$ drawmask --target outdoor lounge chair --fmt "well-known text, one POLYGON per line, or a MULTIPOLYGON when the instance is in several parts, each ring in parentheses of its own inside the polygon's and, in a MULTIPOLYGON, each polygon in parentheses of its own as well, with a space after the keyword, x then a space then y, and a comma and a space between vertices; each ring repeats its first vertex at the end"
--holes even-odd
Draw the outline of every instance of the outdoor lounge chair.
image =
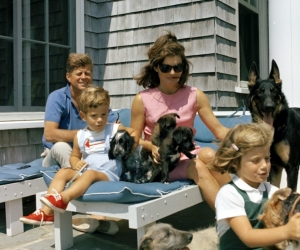
POLYGON ((38 193, 47 191, 47 187, 42 176, 41 169, 42 171, 42 159, 37 159, 27 164, 23 163, 9 164, 0 166, 0 203, 5 202, 6 224, 6 232, 8 236, 13 236, 20 233, 24 232, 24 224, 18 220, 23 214, 23 205, 22 201, 24 197, 35 195, 38 193))

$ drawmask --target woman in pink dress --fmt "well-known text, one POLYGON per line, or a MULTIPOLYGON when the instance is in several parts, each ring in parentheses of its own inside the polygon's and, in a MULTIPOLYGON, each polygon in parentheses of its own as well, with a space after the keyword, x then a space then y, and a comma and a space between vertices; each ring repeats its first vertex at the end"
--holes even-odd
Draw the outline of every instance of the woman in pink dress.
MULTIPOLYGON (((213 114, 207 97, 202 91, 194 87, 188 86, 186 84, 189 74, 190 63, 187 59, 184 53, 185 49, 177 40, 175 35, 168 31, 167 34, 160 36, 150 48, 148 51, 149 62, 142 68, 140 74, 134 77, 138 84, 146 89, 137 94, 133 100, 131 112, 131 127, 137 131, 141 137, 144 132, 144 139, 140 139, 140 143, 146 150, 151 151, 155 161, 159 162, 158 148, 154 145, 149 140, 156 122, 163 115, 169 113, 177 113, 180 117, 177 121, 177 126, 186 126, 190 127, 195 131, 194 124, 194 120, 197 113, 216 138, 222 140, 228 132, 228 128, 224 127, 213 114)), ((169 180, 172 181, 182 179, 191 179, 199 186, 204 197, 210 207, 214 210, 214 204, 217 193, 222 185, 230 181, 229 175, 210 171, 206 165, 215 156, 215 151, 210 148, 205 148, 201 149, 198 145, 192 153, 199 154, 197 158, 191 160, 182 154, 179 163, 169 175, 169 180)))

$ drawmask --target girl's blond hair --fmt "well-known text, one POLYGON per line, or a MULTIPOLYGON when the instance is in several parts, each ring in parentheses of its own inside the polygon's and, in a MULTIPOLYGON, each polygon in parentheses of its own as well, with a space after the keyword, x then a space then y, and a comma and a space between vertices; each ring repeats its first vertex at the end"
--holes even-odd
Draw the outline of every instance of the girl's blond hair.
POLYGON ((232 173, 236 173, 236 169, 231 164, 236 164, 239 169, 242 156, 247 152, 252 149, 256 147, 270 146, 273 140, 273 136, 274 132, 273 127, 263 122, 258 123, 240 124, 233 127, 228 133, 225 138, 221 143, 217 151, 214 159, 209 166, 210 169, 216 171, 223 173, 227 172, 232 173))
POLYGON ((88 108, 96 108, 101 105, 108 105, 109 107, 110 101, 109 92, 104 89, 101 87, 93 85, 92 85, 83 90, 83 91, 77 101, 78 101, 79 111, 83 111, 81 112, 86 113, 88 112, 88 108))

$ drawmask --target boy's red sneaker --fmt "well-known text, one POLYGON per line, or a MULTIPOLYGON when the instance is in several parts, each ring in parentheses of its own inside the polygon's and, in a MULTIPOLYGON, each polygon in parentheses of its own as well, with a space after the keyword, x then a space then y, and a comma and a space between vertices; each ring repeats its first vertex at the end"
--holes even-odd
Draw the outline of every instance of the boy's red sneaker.
POLYGON ((62 199, 61 195, 54 189, 52 190, 56 193, 54 194, 48 194, 45 196, 40 198, 40 201, 47 206, 53 210, 57 211, 61 213, 64 213, 68 205, 63 202, 62 199))
POLYGON ((40 225, 40 226, 49 224, 53 224, 54 220, 54 215, 47 215, 40 209, 37 210, 31 214, 27 215, 29 216, 24 216, 20 217, 20 221, 26 224, 36 225, 40 225))

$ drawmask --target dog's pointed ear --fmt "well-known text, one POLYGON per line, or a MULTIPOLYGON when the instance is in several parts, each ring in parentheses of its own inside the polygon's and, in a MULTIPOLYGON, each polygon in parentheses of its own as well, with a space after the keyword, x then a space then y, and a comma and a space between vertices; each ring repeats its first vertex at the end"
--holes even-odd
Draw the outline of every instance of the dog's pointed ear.
POLYGON ((257 67, 255 62, 253 61, 250 67, 248 74, 248 87, 251 92, 252 87, 256 84, 257 79, 261 78, 259 76, 259 75, 257 67))
POLYGON ((274 79, 276 84, 280 85, 282 84, 282 80, 280 78, 280 74, 278 66, 276 62, 274 61, 276 60, 272 60, 271 70, 270 73, 269 77, 270 79, 274 79))
POLYGON ((284 200, 285 200, 291 195, 292 191, 290 188, 282 188, 284 189, 280 189, 276 191, 273 195, 274 196, 279 200, 283 201, 284 200))
POLYGON ((151 248, 151 244, 153 240, 153 239, 146 236, 143 236, 140 241, 140 244, 138 250, 150 250, 151 248))

